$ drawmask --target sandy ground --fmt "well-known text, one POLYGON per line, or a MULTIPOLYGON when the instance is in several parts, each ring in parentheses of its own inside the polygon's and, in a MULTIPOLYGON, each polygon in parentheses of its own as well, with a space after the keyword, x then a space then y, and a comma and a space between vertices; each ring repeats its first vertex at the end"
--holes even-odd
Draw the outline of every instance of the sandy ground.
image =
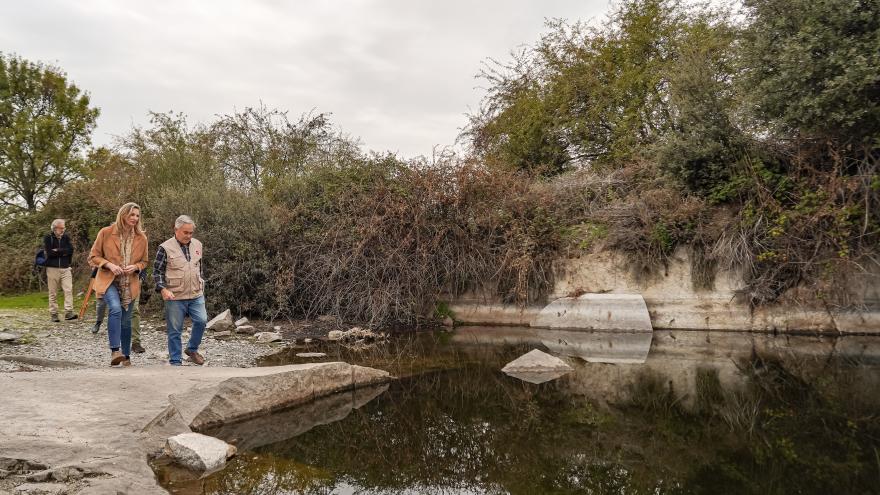
MULTIPOLYGON (((116 493, 139 494, 165 493, 157 484, 147 461, 149 453, 147 446, 157 443, 147 441, 142 428, 166 408, 169 394, 183 393, 195 387, 209 386, 231 377, 266 373, 275 368, 253 367, 260 358, 294 345, 305 338, 324 336, 331 325, 326 322, 295 321, 280 324, 284 341, 270 344, 258 343, 253 336, 235 335, 227 340, 216 340, 212 331, 206 331, 200 350, 207 360, 204 367, 185 362, 183 367, 169 367, 164 321, 154 317, 142 318, 141 333, 145 353, 132 355, 133 367, 109 367, 110 354, 105 325, 98 334, 91 334, 92 320, 52 323, 44 310, 0 310, 0 331, 21 336, 15 342, 0 342, 0 495, 12 494, 65 493, 71 494, 116 493), (24 471, 25 475, 11 474, 8 470, 24 471), (56 482, 53 478, 69 478, 56 482)), ((251 322, 258 331, 272 331, 279 323, 251 322)))
POLYGON ((168 407, 170 394, 184 393, 196 387, 212 386, 228 378, 254 376, 290 370, 309 365, 246 368, 208 367, 179 367, 149 365, 127 368, 79 369, 52 373, 0 373, 0 390, 4 391, 0 411, 0 461, 14 459, 42 465, 46 469, 27 469, 25 473, 0 479, 0 492, 22 493, 22 484, 43 482, 47 472, 78 472, 76 478, 37 487, 30 493, 55 488, 71 494, 142 494, 165 493, 156 483, 154 474, 148 464, 148 456, 156 453, 164 438, 150 438, 157 433, 143 431, 143 427, 168 407))

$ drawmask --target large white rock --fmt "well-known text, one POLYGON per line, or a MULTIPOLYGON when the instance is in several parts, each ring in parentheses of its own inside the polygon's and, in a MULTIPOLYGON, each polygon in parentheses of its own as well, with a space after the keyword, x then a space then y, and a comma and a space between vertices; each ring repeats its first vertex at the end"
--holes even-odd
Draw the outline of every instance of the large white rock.
POLYGON ((206 326, 206 329, 214 331, 222 331, 234 329, 234 323, 232 318, 231 311, 228 309, 219 314, 209 321, 206 326))
POLYGON ((213 471, 224 466, 227 459, 235 454, 236 447, 216 438, 196 433, 184 433, 166 439, 165 453, 174 459, 180 464, 195 471, 213 471))
POLYGON ((320 397, 368 386, 383 384, 393 379, 388 372, 339 362, 294 365, 283 367, 284 371, 259 376, 237 377, 228 379, 215 386, 195 389, 169 396, 170 406, 145 427, 146 431, 160 431, 168 425, 180 422, 182 426, 195 431, 204 431, 221 425, 251 418, 267 413, 311 402, 320 397))
POLYGON ((623 331, 640 332, 652 332, 651 319, 644 298, 638 294, 621 294, 592 293, 574 297, 566 297, 560 298, 545 306, 531 322, 532 327, 555 329, 623 331))
POLYGON ((238 327, 247 324, 249 320, 245 317, 242 317, 242 318, 234 322, 235 326, 238 327))

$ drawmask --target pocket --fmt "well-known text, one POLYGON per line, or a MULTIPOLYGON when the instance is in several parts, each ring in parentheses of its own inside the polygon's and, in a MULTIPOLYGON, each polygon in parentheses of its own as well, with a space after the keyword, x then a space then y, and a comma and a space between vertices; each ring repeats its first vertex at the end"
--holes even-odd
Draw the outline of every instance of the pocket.
POLYGON ((183 277, 167 277, 167 281, 166 286, 169 288, 182 286, 183 281, 183 277))

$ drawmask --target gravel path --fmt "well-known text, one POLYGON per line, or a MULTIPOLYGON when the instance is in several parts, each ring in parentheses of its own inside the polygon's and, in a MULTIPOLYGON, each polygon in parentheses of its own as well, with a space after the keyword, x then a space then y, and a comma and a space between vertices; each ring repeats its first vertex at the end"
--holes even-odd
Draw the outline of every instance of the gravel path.
MULTIPOLYGON (((45 311, 6 309, 0 311, 0 332, 14 333, 23 336, 14 343, 0 343, 0 372, 29 371, 46 371, 60 368, 57 363, 44 362, 40 360, 64 361, 77 364, 65 367, 97 368, 109 366, 110 354, 105 323, 98 334, 90 333, 94 319, 77 320, 52 323, 45 311), (22 360, 10 360, 12 356, 30 358, 22 360)), ((205 366, 252 367, 259 358, 278 351, 287 345, 283 342, 269 344, 257 343, 253 337, 237 334, 229 340, 223 341, 215 339, 211 331, 206 331, 199 350, 206 359, 205 366)), ((166 364, 168 359, 164 320, 146 317, 141 320, 141 342, 147 352, 131 356, 133 366, 166 364)), ((266 324, 251 322, 260 331, 273 329, 266 324)), ((189 336, 189 330, 184 332, 184 346, 189 336)), ((292 332, 283 332, 287 337, 292 332)), ((185 361, 183 365, 194 365, 185 361)))

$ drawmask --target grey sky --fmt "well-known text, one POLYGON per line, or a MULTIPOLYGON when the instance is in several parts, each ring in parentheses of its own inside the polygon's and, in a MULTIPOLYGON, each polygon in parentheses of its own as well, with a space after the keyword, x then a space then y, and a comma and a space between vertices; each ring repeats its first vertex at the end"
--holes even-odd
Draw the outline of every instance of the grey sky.
POLYGON ((360 139, 366 149, 398 151, 402 156, 430 155, 433 145, 451 145, 466 120, 464 114, 477 107, 483 92, 474 76, 488 57, 506 59, 511 49, 537 41, 547 18, 601 19, 609 7, 608 0, 449 0, 442 2, 422 0, 360 0, 317 2, 269 0, 256 1, 156 0, 138 2, 117 0, 7 1, 0 2, 0 51, 60 66, 78 86, 90 92, 93 103, 102 110, 93 142, 104 145, 133 126, 146 124, 148 110, 185 112, 191 122, 208 122, 216 116, 264 102, 268 107, 288 110, 293 118, 311 110, 332 113, 332 121, 343 131, 360 139))

